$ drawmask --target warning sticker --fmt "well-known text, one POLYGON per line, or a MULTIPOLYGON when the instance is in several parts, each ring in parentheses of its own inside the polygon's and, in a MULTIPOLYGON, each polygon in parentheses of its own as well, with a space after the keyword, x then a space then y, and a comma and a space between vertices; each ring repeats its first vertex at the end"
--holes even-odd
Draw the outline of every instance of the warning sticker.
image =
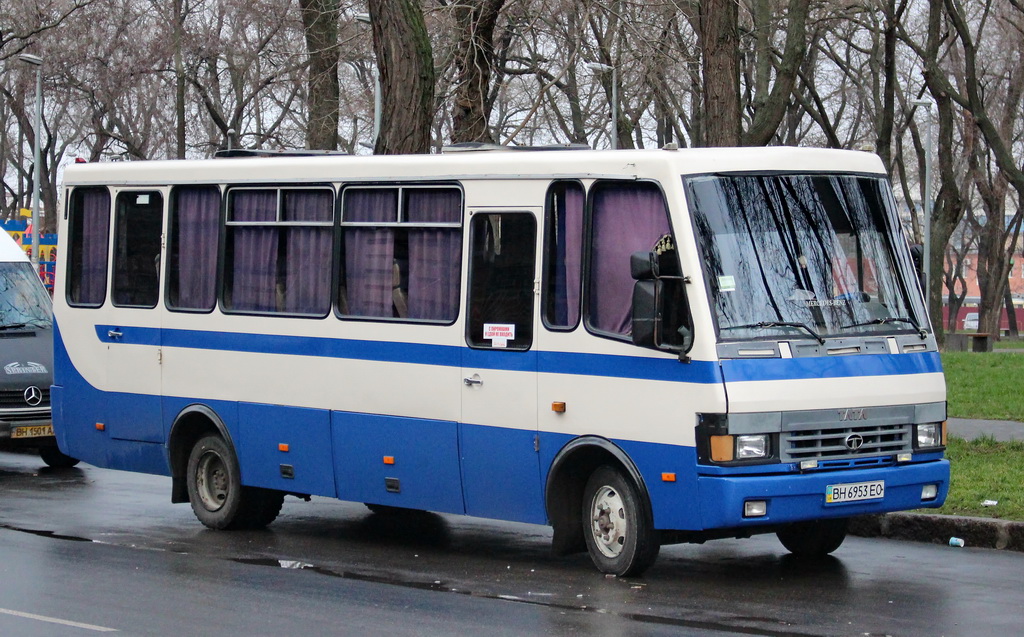
POLYGON ((492 347, 497 348, 503 348, 507 347, 508 341, 515 339, 515 324, 497 324, 485 323, 484 328, 483 339, 491 341, 492 347))

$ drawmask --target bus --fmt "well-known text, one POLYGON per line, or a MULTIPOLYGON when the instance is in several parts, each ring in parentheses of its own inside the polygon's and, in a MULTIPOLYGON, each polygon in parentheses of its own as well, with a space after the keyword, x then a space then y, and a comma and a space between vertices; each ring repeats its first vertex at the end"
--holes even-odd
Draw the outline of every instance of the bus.
POLYGON ((494 149, 401 156, 280 155, 265 153, 214 159, 77 164, 65 170, 55 291, 54 422, 62 452, 99 467, 168 475, 173 503, 189 502, 199 522, 213 529, 261 528, 279 516, 285 495, 321 496, 362 503, 381 514, 406 509, 551 525, 554 554, 588 552, 600 572, 638 576, 653 564, 662 545, 775 532, 788 552, 810 557, 828 555, 843 543, 852 516, 940 506, 948 493, 945 385, 939 355, 889 182, 878 156, 861 152, 782 148, 652 150, 494 149))

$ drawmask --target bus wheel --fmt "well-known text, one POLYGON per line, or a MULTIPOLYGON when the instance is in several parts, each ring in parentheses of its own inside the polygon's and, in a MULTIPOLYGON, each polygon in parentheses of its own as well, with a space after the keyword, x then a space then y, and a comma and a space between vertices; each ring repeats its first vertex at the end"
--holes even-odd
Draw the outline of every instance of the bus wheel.
POLYGON ((39 451, 40 456, 44 463, 53 468, 70 468, 75 466, 79 463, 78 459, 69 456, 63 453, 56 447, 41 447, 39 451))
POLYGON ((848 524, 848 518, 816 520, 791 524, 777 533, 778 538, 785 548, 798 557, 811 558, 821 558, 835 551, 843 542, 847 534, 848 524))
POLYGON ((601 572, 622 576, 642 574, 653 564, 660 550, 660 545, 652 524, 641 501, 638 489, 618 470, 606 465, 596 469, 590 477, 584 490, 583 511, 583 524, 587 548, 593 562, 601 572))
POLYGON ((197 518, 206 526, 213 529, 240 529, 262 528, 274 520, 280 512, 284 494, 273 490, 241 486, 237 459, 222 438, 215 434, 200 439, 192 449, 187 466, 187 485, 190 503, 197 518))

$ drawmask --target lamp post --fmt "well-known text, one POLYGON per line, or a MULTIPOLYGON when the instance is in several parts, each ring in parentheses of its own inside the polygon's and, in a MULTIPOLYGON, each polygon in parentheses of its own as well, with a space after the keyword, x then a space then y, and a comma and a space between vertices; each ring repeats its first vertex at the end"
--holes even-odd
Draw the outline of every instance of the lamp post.
POLYGON ((932 157, 934 153, 934 147, 933 128, 931 120, 932 109, 934 102, 930 100, 915 100, 910 103, 915 106, 920 106, 926 108, 929 114, 926 137, 924 188, 924 201, 922 206, 924 215, 924 271, 926 286, 925 294, 926 300, 930 300, 931 270, 931 227, 932 205, 932 181, 931 177, 932 167, 932 157))
MULTIPOLYGON (((374 120, 372 145, 375 150, 380 131, 382 110, 381 85, 381 78, 378 66, 375 76, 374 97, 374 120)), ((369 13, 359 13, 354 16, 357 21, 372 25, 372 22, 369 13)))
POLYGON ((24 53, 19 55, 20 60, 35 67, 36 75, 34 142, 33 157, 34 155, 33 175, 32 234, 31 262, 38 274, 40 236, 41 232, 39 214, 41 184, 40 179, 40 151, 42 106, 41 101, 41 68, 43 61, 40 56, 24 53))
POLYGON ((602 73, 607 72, 611 73, 612 90, 611 105, 612 132, 611 137, 611 150, 617 149, 618 121, 618 91, 617 70, 615 66, 605 64, 596 62, 587 63, 587 67, 596 72, 602 73))

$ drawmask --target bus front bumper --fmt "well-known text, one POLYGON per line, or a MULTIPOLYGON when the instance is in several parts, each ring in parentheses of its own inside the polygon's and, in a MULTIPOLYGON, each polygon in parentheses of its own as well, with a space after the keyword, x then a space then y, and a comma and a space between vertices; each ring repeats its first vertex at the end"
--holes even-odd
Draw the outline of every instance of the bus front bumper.
POLYGON ((783 524, 813 519, 846 517, 942 506, 948 492, 950 471, 948 459, 867 469, 798 474, 723 476, 698 476, 698 488, 703 529, 718 529, 751 526, 783 524), (832 502, 828 499, 842 500, 850 497, 863 499, 832 502))

